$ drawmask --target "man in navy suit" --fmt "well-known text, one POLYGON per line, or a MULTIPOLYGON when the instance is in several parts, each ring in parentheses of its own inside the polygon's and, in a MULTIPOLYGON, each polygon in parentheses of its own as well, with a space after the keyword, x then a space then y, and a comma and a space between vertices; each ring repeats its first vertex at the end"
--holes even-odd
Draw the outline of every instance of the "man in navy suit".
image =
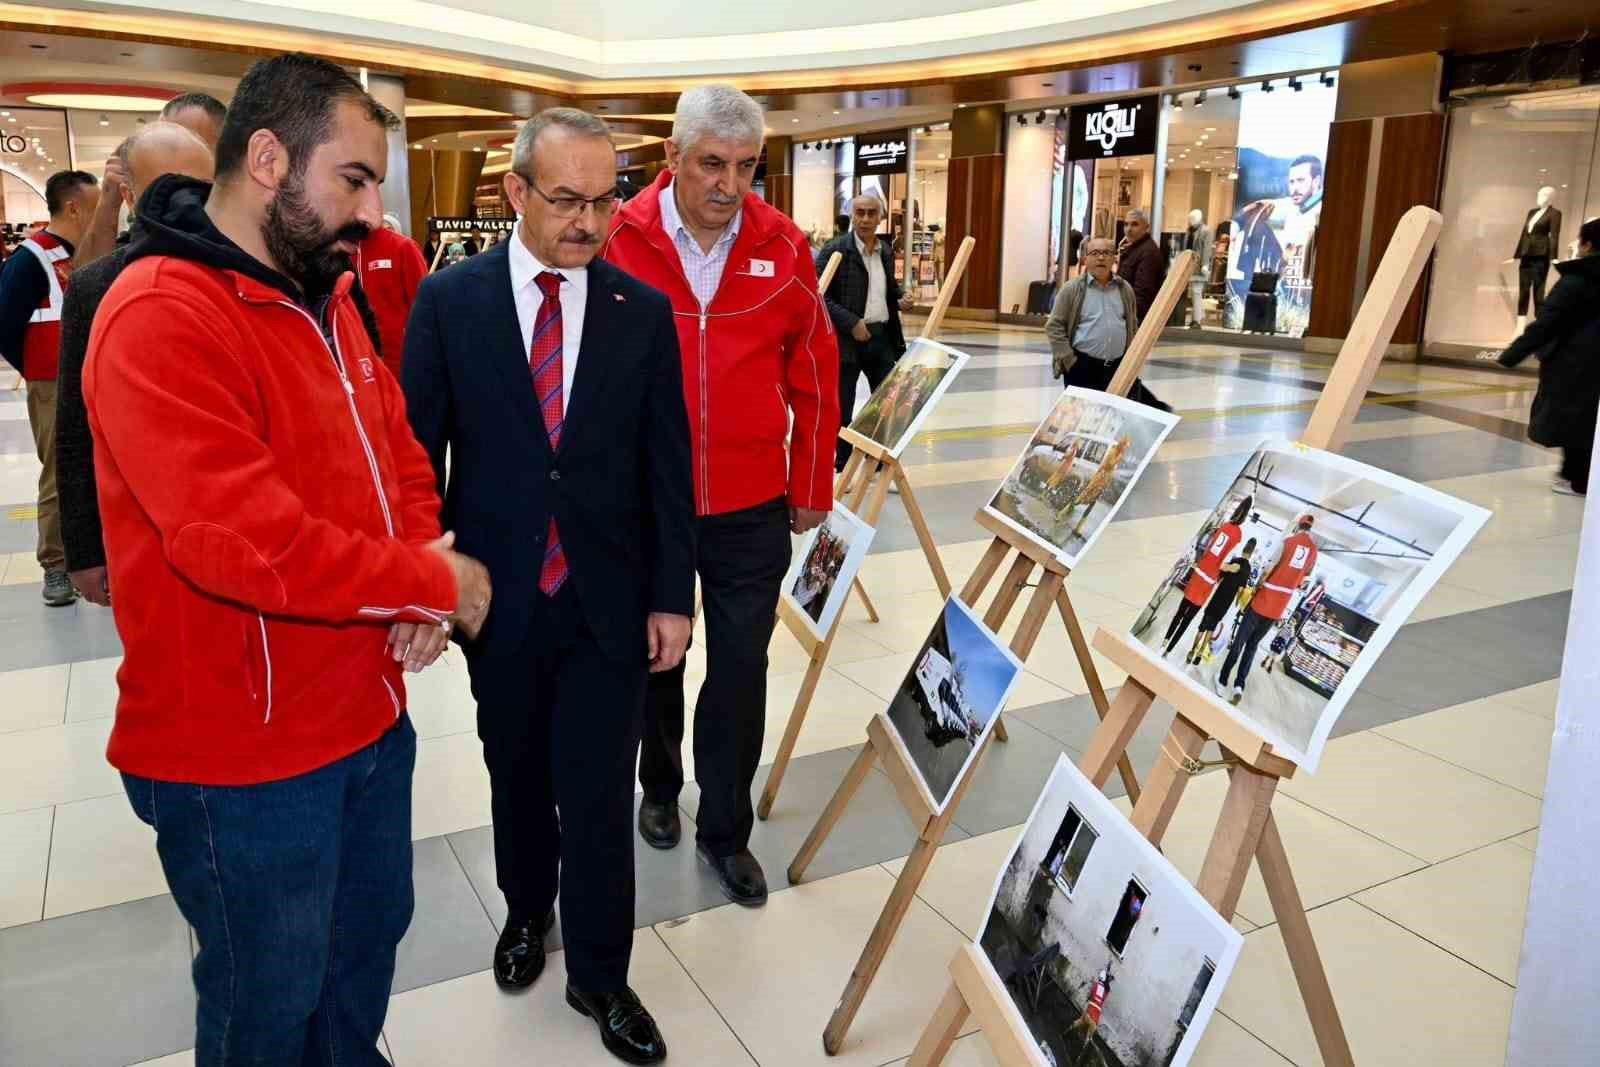
POLYGON ((690 444, 676 331, 667 298, 595 256, 617 201, 614 149, 605 123, 581 111, 559 107, 530 118, 518 135, 504 189, 522 217, 514 237, 423 282, 408 325, 402 371, 410 420, 433 463, 456 547, 487 565, 497 594, 477 640, 463 640, 491 784, 497 881, 510 912, 493 957, 496 981, 508 991, 527 987, 539 976, 559 886, 568 978, 566 1001, 598 1024, 605 1047, 627 1063, 657 1063, 667 1054, 660 1032, 627 983, 634 917, 633 788, 647 674, 676 668, 689 640, 693 602, 694 516, 690 444))

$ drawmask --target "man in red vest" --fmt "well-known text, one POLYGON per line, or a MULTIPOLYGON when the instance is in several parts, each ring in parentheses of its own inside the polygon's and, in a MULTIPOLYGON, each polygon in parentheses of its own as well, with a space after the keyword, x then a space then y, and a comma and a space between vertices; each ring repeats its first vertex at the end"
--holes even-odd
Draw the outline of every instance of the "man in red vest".
POLYGON ((77 595, 67 576, 59 515, 54 449, 57 369, 64 293, 72 268, 73 251, 94 211, 99 195, 97 178, 83 171, 68 171, 54 173, 46 183, 45 194, 50 220, 46 228, 26 238, 0 272, 0 353, 27 380, 27 407, 41 469, 38 485, 38 561, 44 573, 43 601, 50 606, 72 605, 77 595))
POLYGON ((1305 578, 1312 573, 1319 556, 1317 547, 1310 534, 1315 519, 1309 513, 1298 518, 1290 535, 1285 538, 1276 561, 1268 568, 1247 609, 1217 679, 1220 693, 1225 696, 1234 667, 1238 667, 1230 700, 1235 706, 1241 702, 1247 677, 1260 641, 1287 613, 1291 599, 1305 578))
POLYGON ((393 376, 399 380, 406 324, 422 280, 429 273, 420 248, 414 240, 399 231, 398 219, 386 213, 382 227, 374 228, 361 243, 355 260, 356 272, 378 325, 381 344, 380 357, 393 376))

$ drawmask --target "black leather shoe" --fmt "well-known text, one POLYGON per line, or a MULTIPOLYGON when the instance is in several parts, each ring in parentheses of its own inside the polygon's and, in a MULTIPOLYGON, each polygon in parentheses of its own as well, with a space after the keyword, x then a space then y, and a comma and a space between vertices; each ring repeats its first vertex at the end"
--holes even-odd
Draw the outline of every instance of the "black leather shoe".
POLYGON ((724 858, 715 857, 702 845, 698 845, 697 850, 698 857, 717 874, 722 891, 732 902, 749 907, 758 907, 767 903, 768 889, 763 870, 754 856, 746 849, 724 858))
POLYGON ((615 1056, 630 1064, 646 1065, 659 1063, 666 1059, 667 1051, 665 1041, 651 1016, 630 988, 608 993, 587 993, 577 989, 569 983, 566 989, 566 1002, 576 1011, 595 1020, 605 1048, 615 1056))
POLYGON ((638 830, 644 841, 653 848, 663 850, 672 849, 679 843, 681 836, 681 824, 677 802, 661 804, 641 799, 638 817, 638 830))
POLYGON ((523 916, 511 915, 498 940, 493 957, 493 971, 495 980, 502 989, 511 990, 525 989, 537 979, 544 968, 546 958, 545 937, 554 924, 555 914, 553 908, 545 917, 542 923, 523 916))

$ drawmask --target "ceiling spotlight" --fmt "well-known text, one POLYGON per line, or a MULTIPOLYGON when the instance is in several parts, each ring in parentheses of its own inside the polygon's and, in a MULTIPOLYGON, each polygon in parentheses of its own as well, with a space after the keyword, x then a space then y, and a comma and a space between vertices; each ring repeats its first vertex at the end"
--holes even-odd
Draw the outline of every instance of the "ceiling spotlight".
POLYGON ((1303 86, 1297 77, 1290 77, 1287 83, 1289 88, 1296 92, 1302 91, 1303 86))
POLYGON ((1040 110, 1035 117, 1035 123, 1038 125, 1043 125, 1046 120, 1046 115, 1044 110, 1040 110))
POLYGON ((1195 107, 1202 107, 1207 98, 1207 90, 1201 90, 1197 95, 1195 99, 1195 107))
POLYGON ((832 111, 833 116, 837 116, 841 114, 841 110, 836 109, 832 111))
POLYGON ((1025 127, 1029 124, 1026 116, 1020 113, 1016 115, 1018 127, 1025 127))
POLYGON ((411 145, 412 148, 418 150, 422 149, 422 145, 419 141, 419 143, 415 143, 411 145))
POLYGON ((1227 91, 1227 95, 1230 100, 1236 101, 1240 99, 1241 95, 1239 88, 1236 86, 1230 86, 1227 91))
POLYGON ((1261 83, 1261 92, 1268 93, 1274 91, 1274 87, 1269 79, 1261 83))
POLYGON ((1334 77, 1331 72, 1324 71, 1318 75, 1319 83, 1325 87, 1332 87, 1334 83, 1334 77))
POLYGON ((103 112, 99 117, 98 121, 100 126, 110 126, 110 120, 103 112))
POLYGON ((792 124, 793 123, 797 123, 796 124, 800 122, 800 120, 797 116, 791 119, 792 124))
POLYGON ((1182 98, 1175 94, 1169 98, 1171 105, 1174 110, 1183 110, 1182 98))

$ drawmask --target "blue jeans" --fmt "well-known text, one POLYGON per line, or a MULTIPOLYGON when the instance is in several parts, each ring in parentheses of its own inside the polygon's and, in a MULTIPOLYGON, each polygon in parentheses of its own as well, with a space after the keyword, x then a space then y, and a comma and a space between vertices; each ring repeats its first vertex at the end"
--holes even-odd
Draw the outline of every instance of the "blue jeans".
POLYGON ((290 1067, 376 1067, 387 1063, 375 1047, 385 1019, 398 945, 413 915, 411 799, 417 735, 405 715, 383 737, 346 758, 295 778, 245 787, 198 786, 122 775, 135 814, 156 830, 158 854, 178 908, 196 931, 199 949, 191 970, 197 994, 196 1067, 290 1067))

